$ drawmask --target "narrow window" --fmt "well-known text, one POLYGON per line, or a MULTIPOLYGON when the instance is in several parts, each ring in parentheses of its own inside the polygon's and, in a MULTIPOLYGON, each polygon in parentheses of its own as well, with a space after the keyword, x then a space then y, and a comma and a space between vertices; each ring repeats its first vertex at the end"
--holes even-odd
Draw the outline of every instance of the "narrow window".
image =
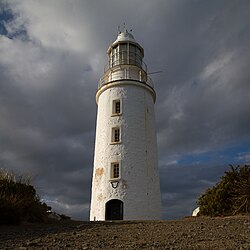
POLYGON ((120 166, 119 162, 114 162, 116 163, 111 163, 111 179, 115 179, 120 178, 120 166))
POLYGON ((112 128, 112 142, 120 142, 120 128, 118 127, 114 128, 112 128))
POLYGON ((121 114, 121 104, 120 100, 115 100, 114 102, 113 100, 113 104, 112 113, 113 115, 117 115, 121 114))
POLYGON ((116 101, 115 104, 115 113, 118 114, 120 113, 120 101, 116 101))

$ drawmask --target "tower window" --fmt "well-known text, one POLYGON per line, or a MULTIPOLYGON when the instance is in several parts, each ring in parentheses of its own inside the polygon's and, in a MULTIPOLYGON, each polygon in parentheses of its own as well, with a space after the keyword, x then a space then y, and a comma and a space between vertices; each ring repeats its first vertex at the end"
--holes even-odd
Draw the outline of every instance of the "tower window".
POLYGON ((115 102, 115 113, 120 113, 120 101, 116 101, 118 102, 115 102))
POLYGON ((117 115, 121 114, 121 101, 119 100, 114 100, 113 103, 112 113, 113 115, 117 115))
POLYGON ((120 178, 120 166, 119 162, 113 162, 115 163, 111 163, 111 179, 115 179, 120 178))
POLYGON ((120 142, 120 128, 118 127, 114 127, 116 128, 112 128, 112 142, 116 142, 114 143, 120 142))

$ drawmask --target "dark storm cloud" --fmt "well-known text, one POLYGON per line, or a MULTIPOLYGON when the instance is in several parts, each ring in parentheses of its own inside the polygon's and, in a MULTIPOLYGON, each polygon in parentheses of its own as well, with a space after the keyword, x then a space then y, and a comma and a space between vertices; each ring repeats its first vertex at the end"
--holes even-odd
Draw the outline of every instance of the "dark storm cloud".
MULTIPOLYGON (((6 37, 1 37, 1 86, 0 99, 1 133, 0 137, 1 157, 1 167, 14 169, 19 173, 31 176, 40 196, 50 203, 57 199, 55 208, 65 212, 65 205, 78 204, 78 210, 86 214, 83 210, 83 204, 89 202, 92 157, 93 153, 94 134, 93 127, 95 123, 95 84, 98 79, 93 73, 92 68, 83 52, 77 53, 64 48, 54 49, 47 47, 36 41, 28 42, 18 39, 11 40, 6 37), (94 111, 86 114, 90 110, 94 111)), ((83 218, 80 212, 71 211, 69 215, 78 214, 78 218, 83 218)))
MULTIPOLYGON (((162 73, 151 75, 157 93, 156 114, 159 157, 164 218, 173 218, 189 214, 196 206, 195 202, 200 193, 218 180, 228 163, 228 157, 220 157, 216 151, 223 152, 227 147, 240 144, 250 139, 250 92, 249 83, 250 5, 249 1, 141 1, 58 1, 48 1, 41 2, 13 0, 3 1, 0 7, 1 27, 0 46, 0 166, 33 176, 33 183, 37 188, 40 196, 56 210, 77 218, 88 219, 88 215, 94 144, 96 109, 95 96, 98 80, 102 75, 104 66, 107 62, 106 51, 110 43, 116 38, 118 24, 122 30, 123 22, 127 22, 127 29, 133 29, 134 38, 145 48, 145 59, 149 72, 162 70, 162 73), (210 164, 200 163, 200 158, 206 156, 210 164), (189 155, 193 159, 182 163, 189 155)), ((249 159, 249 153, 246 148, 244 152, 238 152, 238 160, 249 159)))
POLYGON ((168 151, 176 153, 185 153, 200 150, 209 150, 213 147, 218 147, 226 143, 232 143, 240 137, 249 136, 249 129, 250 121, 246 114, 249 110, 250 103, 247 97, 250 93, 249 85, 249 74, 246 69, 250 63, 248 53, 250 37, 248 10, 249 12, 249 5, 245 0, 239 4, 234 1, 221 4, 216 2, 197 2, 193 5, 186 1, 177 11, 173 22, 168 22, 177 30, 164 29, 166 40, 158 46, 162 49, 165 45, 166 53, 160 54, 164 66, 167 70, 165 77, 158 80, 165 87, 156 85, 159 93, 160 103, 157 107, 157 113, 160 145, 160 149, 168 148, 168 151))

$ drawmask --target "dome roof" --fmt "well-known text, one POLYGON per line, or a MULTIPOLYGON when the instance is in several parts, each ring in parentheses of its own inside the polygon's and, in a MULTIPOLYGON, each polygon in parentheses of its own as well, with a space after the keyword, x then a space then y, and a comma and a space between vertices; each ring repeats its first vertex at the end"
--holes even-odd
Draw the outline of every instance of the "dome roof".
POLYGON ((130 41, 136 43, 137 43, 134 38, 133 35, 126 30, 126 31, 119 33, 117 39, 113 42, 115 43, 125 41, 130 41))
POLYGON ((127 31, 127 30, 124 31, 119 33, 116 40, 110 45, 108 49, 108 53, 110 52, 112 48, 116 46, 117 44, 125 42, 131 43, 135 44, 138 48, 140 48, 141 51, 144 56, 144 51, 142 47, 137 43, 132 34, 127 31))

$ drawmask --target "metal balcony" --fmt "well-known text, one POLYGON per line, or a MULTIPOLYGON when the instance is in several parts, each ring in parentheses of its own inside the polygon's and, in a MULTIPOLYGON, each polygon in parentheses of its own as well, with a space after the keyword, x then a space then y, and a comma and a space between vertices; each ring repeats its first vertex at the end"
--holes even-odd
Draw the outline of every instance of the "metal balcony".
POLYGON ((106 84, 116 81, 131 80, 138 81, 145 84, 154 89, 154 87, 152 79, 148 76, 147 75, 145 71, 141 70, 140 70, 137 72, 128 70, 127 68, 126 70, 120 70, 116 72, 112 72, 112 70, 106 71, 105 75, 99 80, 98 89, 105 85, 106 84))
POLYGON ((117 53, 111 55, 109 59, 109 64, 105 65, 104 69, 104 73, 110 69, 118 65, 133 65, 138 67, 147 72, 147 66, 143 61, 141 56, 136 53, 131 52, 129 53, 126 51, 125 51, 117 53))
POLYGON ((104 75, 100 80, 98 85, 98 89, 102 87, 102 86, 106 84, 114 81, 125 80, 133 80, 138 81, 147 85, 152 88, 154 88, 153 82, 151 78, 147 76, 147 65, 143 62, 141 57, 134 53, 128 53, 125 51, 123 52, 117 53, 111 56, 108 64, 104 67, 104 75))

